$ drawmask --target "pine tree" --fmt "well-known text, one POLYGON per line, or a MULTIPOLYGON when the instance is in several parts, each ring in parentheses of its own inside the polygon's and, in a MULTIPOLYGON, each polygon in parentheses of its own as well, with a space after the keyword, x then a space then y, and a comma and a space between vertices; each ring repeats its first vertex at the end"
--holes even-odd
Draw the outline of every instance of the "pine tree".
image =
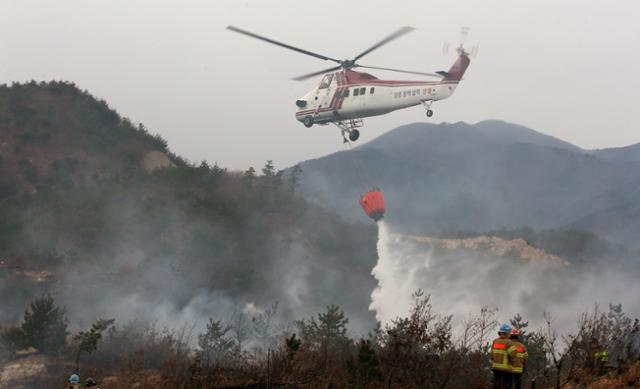
POLYGON ((379 361, 374 346, 370 340, 361 339, 358 343, 357 348, 358 349, 356 358, 351 358, 347 363, 347 367, 351 375, 351 384, 357 387, 366 387, 370 382, 381 379, 382 375, 379 366, 379 361))
POLYGON ((65 308, 57 307, 52 296, 47 295, 33 301, 25 312, 21 329, 24 335, 23 347, 33 347, 44 353, 48 353, 52 354, 56 353, 66 345, 67 327, 67 320, 65 316, 65 308))
POLYGON ((236 342, 229 333, 233 327, 225 325, 221 321, 210 318, 206 328, 206 332, 198 335, 199 356, 207 361, 218 362, 228 361, 232 357, 236 355, 238 350, 236 342))
POLYGON ((518 312, 510 321, 512 327, 518 330, 523 334, 527 331, 523 330, 528 327, 529 323, 527 320, 526 322, 518 312))
POLYGON ((116 319, 100 319, 93 323, 90 331, 81 331, 73 337, 74 341, 78 342, 76 357, 76 374, 80 371, 79 367, 81 354, 83 353, 90 354, 97 350, 99 341, 102 337, 102 333, 112 326, 116 319))
POLYGON ((326 312, 318 314, 317 320, 313 317, 307 320, 303 320, 296 322, 301 334, 303 341, 315 348, 331 349, 341 345, 347 344, 350 340, 347 336, 347 324, 349 320, 338 306, 334 305, 329 305, 326 312))
POLYGON ((276 174, 276 170, 272 160, 267 160, 263 168, 262 169, 262 174, 267 178, 271 178, 275 176, 276 174))

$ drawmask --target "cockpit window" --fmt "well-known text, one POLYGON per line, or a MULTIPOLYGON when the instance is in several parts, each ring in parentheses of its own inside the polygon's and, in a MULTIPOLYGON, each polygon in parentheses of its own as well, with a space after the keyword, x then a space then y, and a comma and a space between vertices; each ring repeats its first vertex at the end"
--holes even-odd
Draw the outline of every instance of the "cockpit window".
POLYGON ((324 76, 319 85, 318 89, 324 89, 329 87, 333 78, 333 74, 328 74, 324 76))

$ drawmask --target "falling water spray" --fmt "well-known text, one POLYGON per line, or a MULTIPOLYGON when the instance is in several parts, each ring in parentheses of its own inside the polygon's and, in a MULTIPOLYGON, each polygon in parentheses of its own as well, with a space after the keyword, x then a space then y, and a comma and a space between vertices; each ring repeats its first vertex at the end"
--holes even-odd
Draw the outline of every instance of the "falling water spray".
POLYGON ((580 266, 561 260, 527 260, 508 250, 509 244, 527 244, 521 241, 507 241, 491 237, 481 237, 488 242, 474 247, 469 247, 469 240, 459 239, 439 239, 421 236, 411 236, 395 233, 388 223, 382 220, 377 223, 379 231, 377 246, 378 262, 371 272, 378 284, 372 293, 369 309, 375 313, 377 320, 384 325, 399 317, 407 317, 413 304, 412 294, 419 289, 428 294, 436 312, 453 315, 454 329, 471 315, 477 315, 483 307, 498 308, 496 319, 503 323, 519 313, 535 328, 543 323, 543 312, 551 313, 559 330, 572 330, 580 313, 591 310, 596 303, 606 310, 609 303, 621 303, 629 315, 638 315, 640 308, 635 297, 640 293, 637 275, 604 266, 580 266), (500 251, 500 244, 508 245, 506 252, 500 251))
POLYGON ((404 243, 401 236, 392 234, 388 224, 383 220, 377 223, 379 230, 377 247, 378 261, 371 273, 378 282, 378 286, 372 291, 370 309, 376 313, 376 319, 384 325, 399 317, 405 317, 410 310, 412 302, 412 294, 417 290, 419 282, 417 278, 421 272, 429 268, 431 257, 430 252, 416 252, 411 246, 404 243))

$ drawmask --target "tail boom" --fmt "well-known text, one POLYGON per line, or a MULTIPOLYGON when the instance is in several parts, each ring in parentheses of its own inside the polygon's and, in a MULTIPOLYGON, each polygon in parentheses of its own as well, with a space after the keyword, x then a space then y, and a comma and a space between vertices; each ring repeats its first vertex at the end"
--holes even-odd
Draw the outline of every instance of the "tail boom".
POLYGON ((444 76, 443 81, 460 81, 467 69, 470 63, 470 59, 463 51, 458 57, 456 61, 447 72, 438 72, 444 76))

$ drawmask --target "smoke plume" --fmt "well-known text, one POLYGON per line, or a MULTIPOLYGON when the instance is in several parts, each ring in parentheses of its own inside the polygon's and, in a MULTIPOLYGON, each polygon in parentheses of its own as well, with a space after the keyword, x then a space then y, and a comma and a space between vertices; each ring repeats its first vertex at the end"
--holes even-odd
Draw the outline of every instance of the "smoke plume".
POLYGON ((497 320, 506 322, 519 312, 535 328, 543 324, 543 312, 550 312, 556 326, 561 332, 573 329, 580 313, 588 311, 596 304, 606 311, 609 303, 621 303, 628 315, 637 316, 640 308, 637 302, 640 285, 636 282, 638 274, 624 269, 608 266, 605 258, 602 265, 581 266, 558 261, 527 261, 480 250, 446 250, 434 245, 425 244, 409 236, 394 234, 388 223, 379 222, 378 262, 371 272, 379 284, 372 293, 370 308, 383 325, 398 317, 407 317, 411 306, 412 293, 419 289, 430 295, 435 311, 445 314, 453 314, 455 327, 471 314, 478 313, 483 306, 498 309, 497 320))

